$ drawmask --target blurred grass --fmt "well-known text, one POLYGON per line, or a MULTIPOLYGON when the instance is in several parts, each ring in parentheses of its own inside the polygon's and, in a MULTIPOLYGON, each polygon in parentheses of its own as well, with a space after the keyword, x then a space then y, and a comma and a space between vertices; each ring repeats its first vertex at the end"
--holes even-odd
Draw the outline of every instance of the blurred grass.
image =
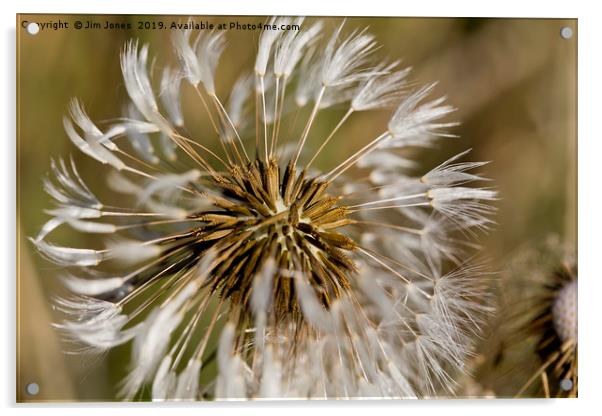
MULTIPOLYGON (((421 83, 439 81, 435 93, 448 96, 450 103, 459 108, 453 117, 463 123, 452 131, 462 137, 443 141, 441 147, 419 153, 425 169, 466 148, 474 148, 469 159, 493 161, 484 171, 501 194, 496 230, 486 237, 483 254, 497 261, 494 267, 500 268, 515 246, 539 241, 552 232, 572 244, 576 241, 576 75, 577 29, 575 20, 540 19, 348 18, 346 28, 369 26, 382 46, 379 55, 402 60, 404 65, 413 66, 412 79, 421 83), (570 26, 575 34, 571 40, 563 40, 559 34, 562 26, 570 26)), ((104 22, 103 16, 20 15, 17 27, 18 55, 18 214, 22 236, 34 236, 46 219, 43 209, 49 207, 49 200, 42 190, 41 179, 49 169, 49 158, 72 154, 84 178, 100 198, 109 203, 117 199, 105 186, 105 172, 72 147, 62 129, 62 120, 70 97, 79 97, 94 120, 108 120, 119 115, 126 96, 119 67, 119 52, 125 41, 132 37, 151 43, 151 56, 157 56, 159 65, 175 61, 168 31, 136 30, 136 21, 158 19, 144 16, 112 16, 111 21, 132 23, 133 30, 96 31, 74 30, 43 31, 32 37, 20 28, 20 21, 63 21, 88 20, 104 22)), ((82 357, 66 357, 56 348, 35 348, 31 346, 55 338, 48 326, 52 319, 47 302, 59 289, 56 278, 57 270, 32 252, 30 243, 20 244, 19 341, 19 392, 29 380, 37 379, 41 387, 40 399, 114 400, 118 382, 127 370, 129 348, 120 348, 92 364, 82 357), (45 370, 39 364, 54 365, 51 371, 45 370)), ((340 131, 335 145, 328 147, 317 162, 329 167, 375 136, 388 121, 388 113, 355 115, 340 131)), ((218 70, 218 94, 226 98, 232 81, 252 64, 259 32, 231 31, 227 35, 228 45, 218 70)), ((196 137, 204 141, 209 133, 207 118, 198 106, 192 93, 188 91, 183 94, 186 126, 196 137)), ((322 112, 309 140, 323 138, 341 115, 340 109, 322 112)), ((58 230, 53 237, 74 246, 98 244, 98 239, 58 230)), ((326 26, 329 30, 339 24, 341 18, 326 18, 326 26)), ((262 17, 235 18, 242 23, 265 21, 262 17)), ((230 17, 196 18, 216 22, 235 19, 230 17)), ((161 19, 185 21, 184 15, 161 19)))
POLYGON ((17 372, 17 401, 34 401, 71 400, 75 399, 72 379, 65 366, 65 360, 62 356, 57 334, 49 325, 49 307, 47 298, 40 288, 38 273, 34 270, 30 252, 22 244, 19 248, 21 255, 20 262, 20 278, 18 288, 18 294, 23 295, 20 300, 17 314, 19 321, 18 325, 17 372), (35 396, 27 395, 26 386, 30 383, 36 383, 41 386, 39 394, 35 396))

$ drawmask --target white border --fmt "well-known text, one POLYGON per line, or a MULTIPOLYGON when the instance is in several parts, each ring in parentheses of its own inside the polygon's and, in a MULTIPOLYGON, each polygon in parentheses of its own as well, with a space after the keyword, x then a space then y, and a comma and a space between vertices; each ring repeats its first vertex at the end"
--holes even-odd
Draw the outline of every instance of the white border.
POLYGON ((14 298, 15 255, 15 13, 121 13, 144 14, 241 14, 340 15, 354 16, 365 15, 431 16, 544 17, 578 18, 579 54, 579 239, 580 297, 579 301, 580 327, 580 399, 574 400, 534 401, 444 401, 389 403, 359 402, 347 403, 235 403, 227 405, 182 406, 168 408, 145 405, 122 406, 116 411, 146 415, 167 412, 174 414, 203 414, 218 409, 230 414, 302 414, 325 411, 364 414, 373 406, 378 412, 431 414, 492 415, 524 414, 528 411, 547 415, 572 413, 581 414, 600 406, 595 402, 601 396, 601 357, 602 338, 599 332, 602 288, 602 274, 598 260, 601 256, 598 236, 602 235, 600 207, 600 166, 602 156, 600 127, 601 103, 600 77, 602 73, 600 48, 602 16, 595 11, 595 1, 558 1, 530 2, 523 0, 509 0, 494 2, 479 2, 466 0, 440 1, 423 0, 399 2, 372 0, 353 3, 349 0, 340 3, 317 0, 286 1, 282 0, 233 0, 214 2, 171 0, 139 3, 116 0, 70 2, 66 0, 41 1, 21 0, 18 5, 2 2, 2 43, 0 89, 5 95, 0 99, 2 132, 1 169, 3 198, 1 203, 0 228, 2 232, 0 260, 5 272, 1 274, 2 334, 0 344, 0 394, 2 406, 12 407, 8 412, 24 411, 28 414, 35 411, 48 415, 80 414, 105 415, 116 405, 70 405, 65 408, 54 406, 15 406, 15 322, 14 298))

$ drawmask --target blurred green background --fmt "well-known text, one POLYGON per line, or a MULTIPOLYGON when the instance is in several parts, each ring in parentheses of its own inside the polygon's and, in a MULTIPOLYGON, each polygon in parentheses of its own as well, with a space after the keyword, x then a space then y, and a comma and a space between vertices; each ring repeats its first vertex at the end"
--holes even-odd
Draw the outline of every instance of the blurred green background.
MULTIPOLYGON (((435 94, 446 95, 450 103, 459 109, 452 118, 463 123, 452 131, 461 138, 441 141, 440 147, 416 155, 424 170, 467 148, 474 148, 469 159, 493 161, 483 169, 501 195, 496 229, 483 238, 482 254, 494 260, 493 267, 500 268, 516 248, 555 234, 568 244, 576 244, 576 88, 577 20, 536 19, 430 18, 347 18, 346 29, 368 26, 382 46, 378 55, 402 60, 404 65, 414 67, 410 79, 418 84, 439 81, 435 94), (565 25, 573 29, 572 39, 563 39, 559 32, 565 25)), ((116 386, 125 373, 128 360, 128 347, 119 348, 102 358, 62 355, 63 347, 49 324, 54 319, 49 301, 60 289, 56 277, 58 270, 35 254, 25 236, 34 236, 48 217, 42 211, 50 206, 48 195, 43 192, 41 179, 50 168, 50 159, 72 154, 84 179, 101 200, 109 203, 116 198, 105 187, 106 171, 73 148, 61 126, 70 97, 80 97, 93 121, 107 120, 120 116, 127 95, 121 78, 119 52, 127 39, 136 38, 151 44, 151 57, 157 57, 159 65, 175 61, 169 30, 137 30, 137 22, 186 21, 184 16, 135 16, 19 15, 17 19, 18 93, 18 347, 17 393, 19 400, 115 400, 116 386), (101 22, 131 22, 132 30, 73 30, 75 20, 101 22), (49 22, 68 21, 71 29, 43 30, 33 37, 22 28, 21 21, 49 22), (41 391, 35 397, 25 394, 25 385, 38 382, 41 391)), ((249 70, 254 59, 259 31, 228 31, 228 46, 221 60, 217 74, 218 94, 226 98, 231 84, 242 71, 249 70)), ((387 124, 388 113, 358 113, 338 133, 336 146, 329 146, 319 161, 325 165, 350 153, 371 138, 387 124)), ((188 130, 205 132, 208 123, 192 92, 183 93, 184 116, 188 130)), ((79 246, 97 244, 99 239, 60 229, 52 235, 55 241, 79 246)), ((312 130, 312 138, 323 138, 345 109, 321 112, 321 123, 312 130)), ((256 23, 265 21, 264 17, 213 17, 196 17, 196 21, 256 23)), ((324 18, 327 30, 335 29, 342 18, 324 18)))

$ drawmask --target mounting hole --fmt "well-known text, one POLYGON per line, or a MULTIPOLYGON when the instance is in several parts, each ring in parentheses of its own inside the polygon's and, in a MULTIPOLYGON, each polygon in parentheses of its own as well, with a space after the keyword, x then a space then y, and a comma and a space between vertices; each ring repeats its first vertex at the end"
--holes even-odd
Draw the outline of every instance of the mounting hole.
POLYGON ((36 35, 39 32, 40 28, 38 24, 34 22, 31 22, 27 24, 26 29, 28 33, 32 35, 36 35))
POLYGON ((572 28, 568 27, 565 27, 561 28, 560 33, 561 37, 564 39, 568 39, 572 38, 573 34, 573 32, 572 28))
POLYGON ((568 379, 562 379, 560 382, 560 388, 565 391, 569 391, 572 389, 573 385, 573 384, 572 380, 568 379))
POLYGON ((38 394, 40 390, 39 385, 36 383, 30 383, 26 385, 26 391, 28 395, 34 396, 38 394))

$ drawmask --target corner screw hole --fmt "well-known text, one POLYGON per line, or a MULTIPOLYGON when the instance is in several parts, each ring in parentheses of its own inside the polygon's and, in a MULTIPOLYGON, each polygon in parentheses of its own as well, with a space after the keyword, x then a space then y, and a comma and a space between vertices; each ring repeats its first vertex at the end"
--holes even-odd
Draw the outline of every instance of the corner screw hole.
POLYGON ((34 396, 38 394, 40 390, 39 385, 36 383, 30 383, 26 385, 26 391, 28 395, 34 396))
POLYGON ((565 391, 568 391, 572 389, 573 385, 573 384, 572 380, 568 379, 562 379, 560 382, 560 388, 565 391))
POLYGON ((572 38, 573 34, 573 32, 571 28, 567 26, 562 28, 561 27, 560 34, 563 39, 568 39, 572 38))
POLYGON ((36 35, 39 31, 40 29, 38 24, 34 22, 31 22, 27 24, 26 29, 28 33, 32 35, 36 35))

